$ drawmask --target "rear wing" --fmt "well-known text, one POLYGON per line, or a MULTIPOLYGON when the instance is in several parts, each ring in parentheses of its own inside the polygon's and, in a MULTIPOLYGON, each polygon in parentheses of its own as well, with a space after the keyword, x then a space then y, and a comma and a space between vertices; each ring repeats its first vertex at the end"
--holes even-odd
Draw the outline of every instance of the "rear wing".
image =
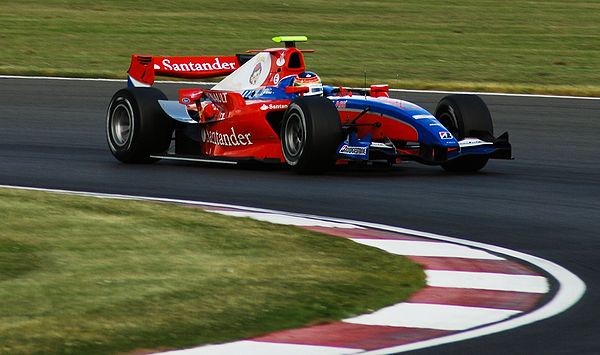
POLYGON ((249 54, 241 54, 229 56, 156 56, 140 55, 134 54, 131 59, 131 63, 128 72, 128 86, 142 87, 147 86, 151 86, 154 82, 156 76, 162 76, 194 79, 215 77, 228 75, 234 71, 253 56, 249 54))

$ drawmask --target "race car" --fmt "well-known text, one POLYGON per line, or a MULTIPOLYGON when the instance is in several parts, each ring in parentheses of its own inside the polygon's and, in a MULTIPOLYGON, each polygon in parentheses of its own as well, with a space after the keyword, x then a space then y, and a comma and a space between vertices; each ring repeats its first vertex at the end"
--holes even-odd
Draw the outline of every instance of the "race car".
POLYGON ((298 49, 296 43, 308 41, 305 36, 279 36, 272 39, 283 46, 228 56, 167 56, 133 55, 128 73, 128 87, 115 92, 107 110, 106 129, 109 148, 116 158, 125 163, 146 163, 164 159, 235 164, 245 161, 256 161, 286 165, 301 173, 320 173, 338 164, 395 164, 411 160, 430 165, 438 165, 450 172, 475 172, 484 167, 490 158, 511 159, 512 155, 507 132, 495 138, 491 115, 484 101, 476 95, 448 95, 441 100, 433 114, 413 103, 389 97, 388 85, 372 85, 368 88, 357 89, 323 85, 318 74, 306 70, 303 53, 312 51, 298 49), (178 100, 170 100, 159 90, 152 86, 157 75, 193 79, 226 76, 211 88, 180 89, 178 100))

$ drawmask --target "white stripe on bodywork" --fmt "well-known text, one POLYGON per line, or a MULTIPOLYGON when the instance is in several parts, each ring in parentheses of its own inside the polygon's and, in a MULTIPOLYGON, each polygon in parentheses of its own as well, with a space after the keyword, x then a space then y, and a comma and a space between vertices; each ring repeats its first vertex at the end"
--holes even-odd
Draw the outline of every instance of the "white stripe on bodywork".
POLYGON ((192 162, 205 163, 211 163, 231 165, 236 165, 239 163, 236 161, 232 161, 213 159, 192 158, 190 157, 183 157, 164 155, 150 155, 150 158, 163 159, 167 160, 180 161, 192 162))
POLYGON ((427 282, 428 286, 441 287, 491 290, 535 293, 545 293, 549 292, 549 285, 547 280, 544 276, 506 274, 479 272, 449 271, 435 270, 426 270, 427 282))
POLYGON ((145 83, 144 83, 135 79, 129 75, 128 74, 128 78, 135 88, 136 87, 149 87, 152 85, 145 83))
POLYGON ((436 119, 436 117, 430 114, 419 114, 417 115, 413 115, 412 118, 415 119, 436 119))
POLYGON ((477 138, 466 138, 458 142, 459 146, 462 148, 472 147, 476 146, 487 145, 493 145, 493 142, 489 142, 483 141, 477 138))
POLYGON ((163 100, 158 100, 159 104, 165 113, 172 118, 176 120, 184 123, 193 124, 197 124, 198 122, 192 119, 189 114, 186 106, 182 104, 177 101, 163 100))
POLYGON ((381 309, 373 313, 360 316, 344 320, 344 322, 356 324, 369 325, 435 329, 442 330, 464 330, 491 323, 500 321, 522 312, 512 310, 496 309, 447 305, 414 303, 402 303, 381 309))
POLYGON ((378 248, 393 254, 411 256, 447 257, 473 259, 496 260, 505 260, 502 258, 485 251, 451 243, 420 241, 394 240, 392 239, 356 239, 352 238, 352 240, 358 243, 378 248))
POLYGON ((362 349, 343 348, 335 347, 307 345, 280 343, 261 342, 244 340, 225 344, 210 345, 189 349, 165 352, 160 354, 167 355, 260 355, 318 355, 348 355, 363 352, 362 349))

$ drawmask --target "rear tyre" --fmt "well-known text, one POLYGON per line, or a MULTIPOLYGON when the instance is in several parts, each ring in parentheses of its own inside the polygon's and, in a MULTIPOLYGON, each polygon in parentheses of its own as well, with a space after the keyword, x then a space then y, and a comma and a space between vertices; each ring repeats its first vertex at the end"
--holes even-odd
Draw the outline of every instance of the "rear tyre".
POLYGON ((300 97, 290 104, 284 115, 281 131, 281 143, 283 153, 286 163, 299 173, 321 173, 334 165, 336 149, 342 138, 342 129, 338 111, 331 101, 322 97, 300 97))
MULTIPOLYGON (((435 113, 436 118, 450 131, 457 140, 461 140, 467 137, 475 137, 487 141, 493 140, 493 125, 490 113, 486 105, 480 97, 476 95, 458 94, 445 96, 438 104, 435 113)), ((451 172, 474 172, 480 170, 487 164, 489 157, 478 155, 467 155, 452 160, 442 164, 442 168, 451 172)))
POLYGON ((150 155, 163 153, 168 150, 171 140, 174 125, 159 105, 158 100, 167 100, 166 96, 159 90, 154 88, 126 88, 120 90, 112 97, 107 111, 106 124, 107 141, 112 154, 120 161, 126 163, 146 163, 158 161, 159 159, 151 158, 150 155))

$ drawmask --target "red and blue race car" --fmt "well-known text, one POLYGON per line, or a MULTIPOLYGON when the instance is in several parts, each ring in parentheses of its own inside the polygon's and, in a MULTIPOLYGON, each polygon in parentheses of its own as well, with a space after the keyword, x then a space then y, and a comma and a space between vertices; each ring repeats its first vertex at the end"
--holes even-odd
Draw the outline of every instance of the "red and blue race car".
POLYGON ((114 94, 108 108, 106 122, 107 139, 112 154, 124 163, 141 163, 167 159, 234 164, 249 160, 288 165, 300 173, 322 172, 336 164, 363 163, 395 164, 408 160, 440 166, 449 171, 472 172, 482 169, 490 158, 511 159, 511 149, 507 132, 495 138, 491 115, 485 103, 476 95, 450 95, 442 98, 433 114, 413 103, 389 97, 388 85, 373 85, 369 88, 355 89, 323 85, 318 75, 305 69, 303 51, 297 48, 295 43, 306 41, 305 36, 281 36, 272 39, 284 46, 229 56, 199 56, 189 57, 133 55, 128 74, 128 86, 114 94), (226 76, 211 88, 180 89, 178 100, 170 100, 159 90, 152 87, 156 75, 194 79, 226 76))

